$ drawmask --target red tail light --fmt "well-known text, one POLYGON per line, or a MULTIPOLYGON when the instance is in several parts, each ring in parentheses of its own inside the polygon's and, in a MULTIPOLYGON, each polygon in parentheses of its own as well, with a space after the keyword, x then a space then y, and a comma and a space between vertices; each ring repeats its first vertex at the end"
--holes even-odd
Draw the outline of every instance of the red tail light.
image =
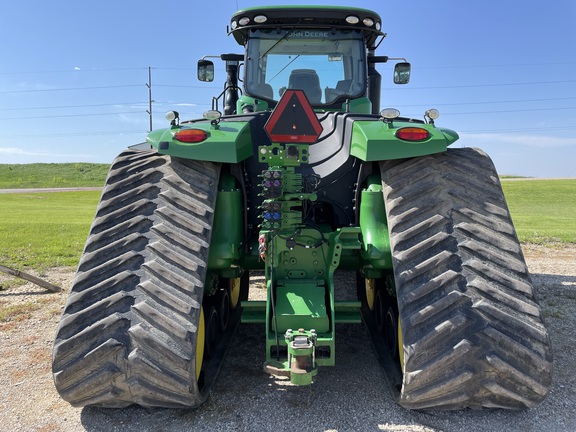
POLYGON ((190 143, 196 143, 201 142, 207 139, 209 135, 206 131, 198 129, 183 129, 174 134, 174 139, 181 142, 190 143))
POLYGON ((417 127, 406 127, 398 130, 394 135, 398 138, 407 141, 423 141, 429 138, 430 135, 428 131, 425 129, 417 127))

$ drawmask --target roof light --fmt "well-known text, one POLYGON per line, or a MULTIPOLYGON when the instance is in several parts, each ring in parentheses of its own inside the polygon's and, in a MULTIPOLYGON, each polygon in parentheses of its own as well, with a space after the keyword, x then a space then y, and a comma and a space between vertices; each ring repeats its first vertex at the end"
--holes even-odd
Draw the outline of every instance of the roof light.
POLYGON ((356 24, 360 21, 358 17, 351 15, 346 17, 346 22, 350 24, 356 24))
POLYGON ((380 111, 380 113, 381 117, 385 119, 394 119, 400 116, 400 111, 396 109, 392 108, 387 108, 380 111))
POLYGON ((267 21, 267 17, 264 15, 258 15, 254 17, 254 22, 260 24, 265 23, 267 21))
POLYGON ((395 134, 396 137, 402 140, 409 141, 423 141, 429 138, 429 133, 427 129, 416 127, 406 127, 397 130, 395 134))
POLYGON ((436 109, 430 109, 426 111, 424 115, 432 120, 433 120, 437 119, 440 115, 439 111, 436 109))
POLYGON ((381 26, 380 22, 376 22, 376 23, 375 27, 377 31, 380 31, 381 27, 381 26))
POLYGON ((220 112, 216 110, 208 110, 203 113, 203 118, 207 119, 208 120, 218 120, 220 119, 222 115, 221 112, 220 112))
POLYGON ((173 125, 175 125, 177 120, 179 119, 179 113, 176 111, 175 111, 171 110, 173 111, 168 111, 165 116, 166 120, 167 120, 173 125))
POLYGON ((182 129, 175 134, 174 137, 175 140, 186 143, 198 143, 203 141, 207 139, 209 135, 206 131, 198 129, 182 129))
POLYGON ((239 19, 238 24, 242 26, 249 24, 250 20, 248 17, 243 17, 239 19))
POLYGON ((235 20, 231 22, 231 26, 232 30, 235 30, 236 29, 238 25, 237 20, 236 22, 235 20))
POLYGON ((374 20, 370 18, 364 18, 363 23, 368 27, 372 27, 374 24, 374 20))

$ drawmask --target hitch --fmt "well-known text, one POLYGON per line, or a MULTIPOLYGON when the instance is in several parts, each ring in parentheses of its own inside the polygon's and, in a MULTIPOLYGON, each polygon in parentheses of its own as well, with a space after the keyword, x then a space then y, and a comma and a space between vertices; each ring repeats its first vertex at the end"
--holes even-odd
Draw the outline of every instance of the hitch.
POLYGON ((270 374, 289 377, 291 382, 296 385, 311 385, 313 377, 318 373, 318 366, 316 362, 316 353, 315 353, 317 337, 315 328, 308 331, 301 328, 296 331, 288 328, 284 335, 284 339, 288 350, 288 360, 283 362, 276 360, 272 360, 264 362, 264 371, 270 374))

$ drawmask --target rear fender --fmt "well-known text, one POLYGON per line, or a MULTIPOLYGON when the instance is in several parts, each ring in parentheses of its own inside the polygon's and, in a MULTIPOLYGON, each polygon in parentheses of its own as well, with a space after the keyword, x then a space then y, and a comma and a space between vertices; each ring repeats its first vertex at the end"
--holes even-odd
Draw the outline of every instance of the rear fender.
POLYGON ((427 155, 446 151, 447 147, 458 139, 458 134, 450 129, 437 128, 432 124, 428 124, 403 121, 396 121, 389 123, 371 120, 373 121, 356 121, 353 126, 351 146, 351 155, 365 161, 375 161, 407 158, 427 155), (415 127, 426 129, 429 133, 428 139, 420 141, 405 141, 396 137, 396 132, 403 127, 415 127))
POLYGON ((204 121, 172 126, 166 129, 153 130, 147 137, 147 143, 157 149, 158 153, 182 158, 215 162, 237 163, 249 158, 253 154, 251 134, 248 122, 223 121, 214 125, 204 121), (176 133, 186 129, 195 129, 204 131, 208 134, 205 140, 195 143, 187 143, 179 141, 175 138, 176 133))

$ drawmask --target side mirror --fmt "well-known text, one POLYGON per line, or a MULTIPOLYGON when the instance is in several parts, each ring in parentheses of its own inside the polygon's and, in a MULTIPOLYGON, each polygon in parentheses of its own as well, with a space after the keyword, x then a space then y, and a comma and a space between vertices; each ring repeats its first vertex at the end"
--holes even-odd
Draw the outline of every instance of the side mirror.
POLYGON ((205 82, 212 82, 214 79, 214 65, 212 61, 208 60, 198 60, 198 80, 205 82))
POLYGON ((394 75, 393 80, 395 84, 406 84, 409 82, 410 78, 411 64, 407 62, 400 62, 395 65, 394 70, 394 75))

